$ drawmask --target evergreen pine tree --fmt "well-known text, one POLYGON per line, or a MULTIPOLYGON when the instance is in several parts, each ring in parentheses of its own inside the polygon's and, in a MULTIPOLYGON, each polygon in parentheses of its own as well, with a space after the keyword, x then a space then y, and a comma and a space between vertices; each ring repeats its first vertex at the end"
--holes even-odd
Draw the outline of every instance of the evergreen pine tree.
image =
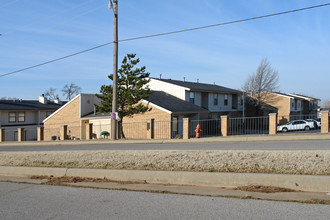
MULTIPOLYGON (((147 106, 143 105, 140 101, 147 98, 151 93, 151 92, 147 84, 150 80, 149 78, 150 73, 146 72, 146 67, 144 66, 140 68, 134 68, 140 62, 139 58, 135 59, 136 54, 127 54, 124 58, 122 62, 121 67, 118 71, 117 86, 118 86, 117 93, 117 103, 118 109, 119 123, 121 123, 124 117, 131 117, 135 114, 143 113, 152 109, 147 106)), ((96 109, 103 113, 107 113, 112 112, 113 89, 113 85, 102 85, 100 90, 100 94, 95 95, 101 100, 101 105, 95 105, 96 109)), ((113 82, 113 74, 111 74, 107 77, 113 82)))

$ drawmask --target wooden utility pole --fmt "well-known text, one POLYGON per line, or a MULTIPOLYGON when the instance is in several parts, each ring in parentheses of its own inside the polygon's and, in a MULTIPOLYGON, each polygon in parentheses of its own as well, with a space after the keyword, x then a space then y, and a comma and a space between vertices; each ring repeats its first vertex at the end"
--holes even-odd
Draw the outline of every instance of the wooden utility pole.
POLYGON ((118 112, 117 111, 117 81, 118 61, 118 0, 113 0, 113 6, 111 0, 110 1, 111 5, 113 9, 113 18, 114 34, 114 38, 113 57, 113 92, 112 111, 111 130, 111 139, 116 141, 117 137, 117 121, 113 119, 114 113, 118 112))

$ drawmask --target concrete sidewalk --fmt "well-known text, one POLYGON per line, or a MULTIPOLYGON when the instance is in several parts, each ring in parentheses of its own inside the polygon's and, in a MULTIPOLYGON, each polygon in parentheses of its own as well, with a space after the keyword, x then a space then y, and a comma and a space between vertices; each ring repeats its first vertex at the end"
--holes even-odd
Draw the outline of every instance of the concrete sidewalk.
POLYGON ((77 140, 55 141, 45 141, 11 142, 1 142, 0 146, 24 146, 47 145, 93 145, 118 144, 156 144, 179 143, 205 143, 228 142, 251 142, 274 141, 286 141, 309 140, 330 140, 330 133, 325 134, 317 133, 288 133, 290 134, 267 135, 247 135, 231 136, 223 137, 221 136, 217 137, 193 138, 185 140, 181 139, 175 139, 157 140, 153 139, 149 140, 117 140, 115 141, 107 139, 95 140, 77 140))
MULTIPOLYGON (((211 187, 191 186, 169 185, 156 184, 138 183, 129 183, 107 182, 103 183, 93 182, 78 182, 74 183, 62 183, 57 185, 76 187, 83 187, 100 189, 121 190, 139 191, 143 192, 160 193, 168 193, 188 195, 208 196, 217 197, 227 197, 245 199, 255 199, 279 201, 298 202, 316 204, 325 204, 330 205, 330 196, 328 193, 320 192, 285 192, 269 193, 253 192, 236 190, 232 187, 211 187)), ((41 184, 46 184, 47 180, 33 179, 26 177, 16 177, 0 176, 0 182, 13 182, 18 183, 41 184)))
POLYGON ((100 169, 72 168, 33 167, 24 167, 0 166, 0 176, 28 177, 36 175, 37 176, 42 176, 42 175, 59 177, 68 176, 75 177, 73 176, 93 178, 104 178, 115 181, 128 182, 136 182, 152 184, 178 185, 187 186, 210 187, 233 187, 251 185, 258 185, 280 187, 301 191, 320 192, 330 192, 330 176, 310 175, 298 175, 276 174, 248 173, 228 173, 206 172, 163 171, 145 170, 122 170, 100 169))

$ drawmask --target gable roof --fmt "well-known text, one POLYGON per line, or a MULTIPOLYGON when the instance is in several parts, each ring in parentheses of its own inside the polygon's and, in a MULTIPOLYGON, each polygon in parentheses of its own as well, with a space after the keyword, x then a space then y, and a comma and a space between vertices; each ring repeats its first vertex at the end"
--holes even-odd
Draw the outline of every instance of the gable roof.
POLYGON ((279 95, 284 96, 291 99, 292 98, 293 99, 297 99, 302 100, 303 98, 291 95, 292 94, 287 94, 279 92, 271 92, 271 93, 279 95))
MULTIPOLYGON (((192 114, 197 113, 209 113, 209 111, 208 110, 191 103, 187 102, 176 97, 161 91, 152 91, 152 92, 149 96, 149 97, 144 100, 143 101, 150 104, 150 105, 160 109, 169 113, 177 113, 175 114, 184 113, 192 114)), ((110 117, 111 113, 101 113, 98 111, 94 112, 91 112, 83 116, 82 118, 91 118, 89 119, 95 118, 110 117)))
POLYGON ((43 120, 43 124, 44 123, 51 118, 60 111, 71 103, 79 97, 82 95, 80 94, 78 94, 78 95, 67 102, 59 108, 45 119, 43 120))
POLYGON ((209 113, 209 111, 208 110, 191 103, 187 102, 176 97, 161 91, 153 91, 145 101, 150 102, 150 103, 167 110, 173 113, 209 113))
POLYGON ((289 95, 300 98, 307 100, 313 100, 318 101, 321 100, 313 97, 312 97, 299 94, 291 93, 289 95))
POLYGON ((156 80, 157 80, 168 83, 188 88, 192 91, 204 92, 208 92, 227 93, 242 93, 240 91, 228 88, 213 84, 209 84, 193 82, 183 81, 168 79, 164 79, 150 78, 156 80))
POLYGON ((53 111, 51 110, 56 110, 62 106, 63 105, 57 104, 52 102, 52 103, 43 104, 36 100, 0 100, 0 111, 24 111, 30 110, 34 111, 43 110, 48 110, 53 111))

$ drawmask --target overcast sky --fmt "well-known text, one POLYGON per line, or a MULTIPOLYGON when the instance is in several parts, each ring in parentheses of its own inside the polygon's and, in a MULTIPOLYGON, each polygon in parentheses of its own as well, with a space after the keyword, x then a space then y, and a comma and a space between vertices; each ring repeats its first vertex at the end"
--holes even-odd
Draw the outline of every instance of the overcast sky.
MULTIPOLYGON (((199 81, 205 83, 212 83, 239 90, 249 74, 255 71, 262 58, 268 58, 273 67, 280 73, 280 92, 304 94, 325 100, 330 99, 330 25, 330 6, 310 10, 257 20, 171 35, 119 43, 119 64, 126 53, 136 53, 141 60, 141 65, 146 66, 152 77, 158 77, 182 80, 184 76, 187 81, 199 81)), ((44 62, 113 41, 112 10, 107 8, 108 0, 58 0, 54 1, 36 0, 0 0, 0 63, 0 75, 44 62)), ((123 39, 184 29, 214 24, 323 4, 330 2, 325 0, 199 0, 168 0, 164 1, 146 0, 119 0, 119 39, 123 39)), ((83 93, 98 93, 102 84, 112 83, 107 77, 112 71, 113 47, 109 45, 90 52, 50 64, 0 78, 0 97, 14 97, 24 99, 36 99, 49 88, 56 88, 58 94, 62 96, 61 90, 65 84, 73 82, 81 87, 83 93)))

